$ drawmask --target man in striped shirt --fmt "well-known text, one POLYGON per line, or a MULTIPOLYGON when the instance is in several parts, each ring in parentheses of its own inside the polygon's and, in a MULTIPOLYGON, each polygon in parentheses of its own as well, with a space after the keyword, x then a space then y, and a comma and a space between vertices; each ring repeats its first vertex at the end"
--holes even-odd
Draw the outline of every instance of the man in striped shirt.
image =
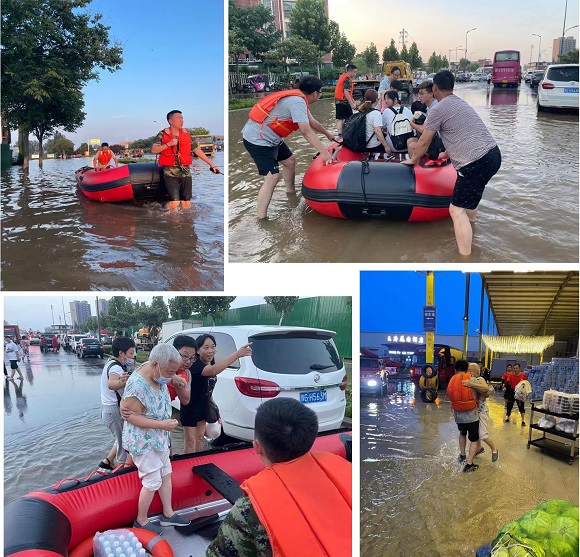
POLYGON ((498 171, 501 165, 501 154, 496 142, 481 119, 472 107, 453 93, 454 77, 450 71, 444 69, 435 75, 433 81, 433 95, 439 103, 430 109, 425 124, 425 129, 416 147, 412 157, 402 164, 418 164, 428 148, 436 132, 439 133, 453 165, 457 172, 457 179, 451 199, 450 212, 453 221, 456 240, 460 255, 470 255, 473 235, 471 223, 475 221, 478 205, 481 200, 486 184, 498 171))

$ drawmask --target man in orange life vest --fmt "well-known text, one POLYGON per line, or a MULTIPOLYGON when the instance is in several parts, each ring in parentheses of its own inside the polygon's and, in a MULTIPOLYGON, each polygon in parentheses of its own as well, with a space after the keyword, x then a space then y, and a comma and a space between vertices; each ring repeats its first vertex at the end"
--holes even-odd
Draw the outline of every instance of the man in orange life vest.
POLYGON ((115 155, 110 149, 108 143, 104 142, 101 145, 101 147, 93 159, 93 166, 95 170, 103 170, 109 167, 110 160, 113 158, 115 162, 115 166, 118 167, 118 163, 117 159, 115 155))
POLYGON ((300 79, 299 88, 273 93, 260 100, 249 113, 249 119, 242 131, 244 146, 256 163, 260 175, 265 177, 259 192, 257 202, 257 219, 265 219, 275 187, 279 180, 279 163, 282 163, 282 174, 288 194, 295 194, 295 174, 296 158, 284 141, 285 137, 299 129, 305 139, 318 151, 325 164, 330 164, 331 156, 317 137, 315 131, 323 134, 330 140, 334 139, 332 134, 313 118, 308 108, 309 105, 317 101, 321 95, 322 81, 316 77, 308 75, 300 79))
POLYGON ((344 120, 351 116, 356 108, 356 104, 353 97, 354 89, 354 79, 357 73, 357 67, 353 64, 348 64, 346 67, 346 72, 341 75, 338 80, 335 89, 335 102, 336 118, 338 121, 338 133, 341 134, 344 120))
POLYGON ((205 557, 231 557, 235 555, 302 557, 350 557, 352 537, 351 527, 352 507, 352 466, 348 461, 337 455, 323 452, 309 452, 318 434, 318 421, 315 413, 295 399, 280 397, 262 403, 256 414, 254 448, 266 466, 265 470, 245 481, 241 486, 246 495, 237 500, 220 528, 217 537, 207 549, 205 557))
POLYGON ((462 381, 472 379, 468 371, 468 362, 464 360, 458 360, 455 365, 455 375, 451 378, 447 387, 447 396, 450 400, 454 418, 460 432, 459 439, 460 454, 458 458, 460 463, 465 463, 463 472, 476 471, 479 465, 473 463, 473 459, 482 446, 479 437, 479 414, 475 391, 485 394, 488 390, 487 386, 479 386, 470 388, 463 385, 462 381), (466 446, 467 436, 471 443, 468 455, 466 457, 466 446))
POLYGON ((192 152, 207 163, 214 174, 220 174, 219 170, 202 151, 196 142, 192 140, 188 131, 183 128, 183 121, 182 111, 172 110, 167 115, 167 120, 170 126, 157 133, 156 140, 151 149, 152 154, 160 154, 159 161, 159 166, 163 168, 164 180, 171 201, 166 204, 165 209, 175 209, 181 205, 184 209, 190 208, 190 201, 192 194, 192 180, 190 166, 193 161, 192 152))

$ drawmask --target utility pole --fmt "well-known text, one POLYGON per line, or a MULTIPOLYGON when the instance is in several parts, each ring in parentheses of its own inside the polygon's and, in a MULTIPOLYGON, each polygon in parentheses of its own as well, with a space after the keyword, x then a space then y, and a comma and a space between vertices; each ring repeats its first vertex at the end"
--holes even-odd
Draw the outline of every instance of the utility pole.
POLYGON ((408 34, 408 33, 404 28, 401 32, 400 30, 400 34, 403 50, 405 47, 405 43, 406 37, 408 34))

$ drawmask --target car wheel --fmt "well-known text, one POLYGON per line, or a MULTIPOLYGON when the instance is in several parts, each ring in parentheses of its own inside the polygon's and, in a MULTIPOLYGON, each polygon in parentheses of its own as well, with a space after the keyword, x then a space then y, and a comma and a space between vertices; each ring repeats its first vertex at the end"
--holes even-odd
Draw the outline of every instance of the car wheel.
POLYGON ((545 111, 545 107, 541 106, 541 105, 538 100, 537 104, 537 108, 538 112, 541 112, 545 111))

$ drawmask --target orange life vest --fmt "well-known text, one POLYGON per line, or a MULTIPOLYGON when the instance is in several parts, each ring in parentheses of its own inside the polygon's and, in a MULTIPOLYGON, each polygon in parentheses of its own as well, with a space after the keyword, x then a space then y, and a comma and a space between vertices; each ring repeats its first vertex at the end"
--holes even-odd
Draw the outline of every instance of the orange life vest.
POLYGON ((351 527, 352 513, 352 467, 349 462, 337 455, 322 452, 310 453, 288 462, 274 464, 244 482, 241 487, 248 495, 261 523, 265 529, 272 547, 273 557, 350 557, 352 537, 351 527))
MULTIPOLYGON (((160 153, 159 160, 159 166, 188 166, 192 164, 193 160, 191 152, 191 137, 188 131, 182 128, 180 132, 178 140, 179 140, 178 146, 168 147, 160 153)), ((173 139, 173 136, 170 128, 163 129, 162 144, 165 144, 173 139)))
POLYGON ((112 157, 112 153, 109 149, 106 153, 102 150, 99 150, 97 159, 100 164, 103 165, 107 165, 110 161, 112 157))
POLYGON ((334 98, 337 100, 347 101, 344 91, 344 82, 347 78, 351 80, 350 93, 352 99, 354 91, 354 81, 352 77, 347 73, 343 73, 339 78, 336 85, 334 98))
POLYGON ((466 411, 471 410, 477 407, 477 402, 472 390, 468 387, 462 386, 462 381, 471 379, 471 375, 468 373, 456 373, 450 380, 447 387, 447 396, 449 397, 453 409, 459 411, 466 411))
POLYGON ((276 106, 280 99, 291 96, 301 96, 306 102, 306 96, 299 90, 286 90, 270 94, 263 98, 253 106, 249 114, 249 118, 253 121, 263 125, 268 116, 272 121, 267 124, 274 132, 281 137, 286 137, 299 128, 298 124, 293 122, 291 118, 280 120, 275 116, 271 112, 276 106))

